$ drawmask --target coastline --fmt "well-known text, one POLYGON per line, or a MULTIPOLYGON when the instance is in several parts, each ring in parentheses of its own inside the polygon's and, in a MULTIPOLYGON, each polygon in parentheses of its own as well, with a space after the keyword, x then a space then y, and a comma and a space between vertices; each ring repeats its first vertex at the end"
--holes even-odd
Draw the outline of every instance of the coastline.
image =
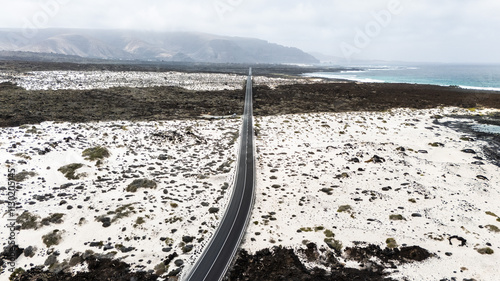
POLYGON ((422 83, 398 82, 390 82, 383 80, 376 79, 370 78, 351 78, 344 76, 340 75, 334 76, 336 75, 322 75, 319 73, 305 73, 302 77, 313 78, 318 78, 325 79, 333 81, 343 81, 350 82, 369 83, 402 84, 427 85, 431 86, 450 87, 458 88, 468 90, 486 91, 491 92, 496 92, 500 95, 500 88, 496 87, 485 87, 471 86, 446 84, 442 84, 422 83))
POLYGON ((457 64, 417 64, 413 65, 403 64, 402 65, 368 66, 358 66, 352 70, 341 70, 338 72, 310 72, 302 74, 305 77, 318 77, 326 79, 338 79, 356 82, 369 83, 401 83, 425 85, 432 85, 446 87, 455 87, 463 89, 490 91, 500 93, 500 85, 498 81, 500 77, 500 66, 492 64, 477 65, 457 64))

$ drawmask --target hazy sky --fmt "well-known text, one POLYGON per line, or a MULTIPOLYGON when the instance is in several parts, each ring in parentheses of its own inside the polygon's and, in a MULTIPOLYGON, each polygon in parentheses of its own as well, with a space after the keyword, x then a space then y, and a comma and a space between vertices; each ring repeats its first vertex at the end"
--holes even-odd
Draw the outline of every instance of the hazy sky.
POLYGON ((309 52, 320 52, 325 54, 356 59, 374 59, 407 61, 500 63, 500 0, 312 0, 308 1, 288 0, 145 0, 138 1, 126 0, 115 1, 101 0, 1 0, 0 27, 7 28, 32 26, 41 27, 52 27, 157 30, 162 31, 197 31, 231 36, 254 37, 289 46, 297 47, 309 52))

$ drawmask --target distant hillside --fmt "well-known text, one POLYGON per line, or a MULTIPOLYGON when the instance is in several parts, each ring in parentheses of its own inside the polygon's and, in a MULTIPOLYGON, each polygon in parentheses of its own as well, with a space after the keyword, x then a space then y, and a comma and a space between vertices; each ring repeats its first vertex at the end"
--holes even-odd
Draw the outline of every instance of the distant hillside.
POLYGON ((0 29, 0 51, 9 51, 28 52, 77 56, 85 58, 132 60, 177 61, 186 62, 190 61, 224 63, 291 63, 310 64, 319 62, 316 58, 296 48, 282 46, 259 39, 221 36, 201 33, 187 32, 148 32, 105 30, 55 29, 43 29, 28 37, 24 36, 21 29, 0 29))

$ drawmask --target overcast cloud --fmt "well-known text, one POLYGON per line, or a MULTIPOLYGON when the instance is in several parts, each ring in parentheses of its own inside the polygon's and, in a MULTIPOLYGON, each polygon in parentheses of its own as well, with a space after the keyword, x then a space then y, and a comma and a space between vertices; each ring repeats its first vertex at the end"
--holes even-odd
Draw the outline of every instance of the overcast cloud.
POLYGON ((297 47, 309 52, 320 52, 324 54, 361 59, 374 59, 408 61, 500 63, 500 55, 498 51, 500 44, 500 0, 492 0, 316 0, 312 1, 286 0, 144 0, 140 1, 124 0, 118 1, 90 0, 1 0, 0 28, 23 28, 29 23, 44 27, 123 29, 166 31, 196 31, 231 36, 254 37, 289 46, 297 47))

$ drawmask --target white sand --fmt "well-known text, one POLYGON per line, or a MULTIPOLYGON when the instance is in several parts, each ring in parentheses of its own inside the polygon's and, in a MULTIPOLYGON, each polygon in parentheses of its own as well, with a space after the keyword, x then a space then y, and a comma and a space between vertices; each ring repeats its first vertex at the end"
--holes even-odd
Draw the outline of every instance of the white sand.
POLYGON ((256 141, 258 156, 256 202, 249 228, 242 247, 251 252, 278 245, 300 249, 306 241, 317 243, 318 247, 326 248, 324 229, 315 231, 315 227, 331 230, 344 247, 353 246, 355 241, 379 245, 385 249, 387 238, 394 238, 399 245, 417 245, 438 255, 428 261, 401 266, 392 276, 397 279, 420 280, 436 280, 453 277, 481 280, 498 280, 497 272, 500 267, 500 234, 487 230, 486 225, 500 226, 500 222, 486 212, 500 214, 500 169, 486 160, 483 165, 471 164, 476 156, 482 156, 481 149, 482 141, 461 141, 462 134, 446 127, 434 125, 432 115, 453 113, 468 114, 488 113, 487 110, 473 113, 462 109, 445 108, 429 110, 415 110, 401 109, 378 113, 334 113, 275 116, 255 119, 260 134, 256 141), (459 247, 456 239, 451 246, 447 238, 456 235, 466 238, 466 247, 459 247), (493 255, 481 255, 475 249, 487 247, 487 243, 492 243, 493 255), (375 155, 385 158, 385 163, 366 163, 375 155), (352 211, 338 212, 340 205, 351 205, 352 211), (390 215, 404 216, 402 221, 390 220, 390 215), (462 149, 474 149, 478 155, 463 153, 462 149), (445 147, 435 147, 428 144, 437 142, 442 143, 445 147), (484 175, 488 180, 477 179, 477 175, 484 175), (358 158, 360 163, 350 162, 352 158, 358 158), (398 151, 397 147, 405 147, 405 152, 398 151), (313 230, 296 232, 301 228, 313 230), (417 153, 422 149, 429 153, 417 153), (383 187, 391 187, 386 192, 383 187))
MULTIPOLYGON (((117 253, 113 256, 131 264, 134 270, 152 270, 170 254, 176 252, 184 262, 186 267, 193 263, 211 237, 225 209, 230 193, 223 190, 224 183, 232 183, 236 156, 236 146, 234 134, 239 132, 241 120, 237 118, 207 121, 127 122, 106 122, 79 124, 45 122, 40 125, 0 129, 0 155, 1 162, 0 186, 7 187, 7 167, 13 167, 18 171, 31 171, 37 174, 22 182, 17 201, 20 205, 18 216, 27 211, 39 217, 38 221, 55 213, 63 213, 63 223, 40 226, 36 229, 21 230, 16 239, 21 248, 32 246, 37 248, 35 256, 31 258, 22 255, 17 261, 16 267, 30 268, 34 265, 43 265, 50 253, 59 251, 58 262, 68 261, 73 254, 91 250, 99 254, 117 253), (111 155, 98 168, 95 161, 84 160, 82 150, 100 145, 109 148, 111 155), (86 177, 76 180, 69 180, 57 169, 71 163, 83 163, 85 167, 78 169, 76 173, 87 173, 86 177), (135 178, 155 180, 157 184, 156 189, 140 189, 135 193, 124 191, 135 178), (106 227, 95 219, 100 216, 115 218, 115 214, 109 212, 125 206, 130 212, 106 227), (42 241, 42 237, 56 229, 62 231, 62 239, 59 244, 48 248, 42 241), (183 253, 181 244, 183 236, 194 236, 193 249, 190 253, 183 253), (161 133, 168 135, 173 130, 183 135, 183 139, 172 141, 154 135, 161 133), (38 202, 34 196, 52 194, 53 198, 38 202), (116 248, 121 245, 135 249, 124 254, 116 248), (101 246, 90 246, 89 242, 102 242, 103 246, 109 245, 111 249, 106 250, 101 246), (209 214, 209 207, 221 208, 217 214, 209 214), (39 155, 36 149, 51 149, 44 155, 39 155), (67 183, 74 184, 64 189, 57 189, 67 183), (145 221, 141 224, 137 223, 139 216, 145 221), (61 205, 62 199, 68 202, 61 205), (73 138, 66 142, 67 137, 73 138)), ((5 247, 9 233, 7 228, 0 227, 1 246, 5 247)), ((0 200, 7 200, 7 192, 3 189, 0 193, 0 200)), ((5 215, 1 218, 0 225, 5 226, 9 217, 5 215)), ((0 276, 0 281, 9 276, 7 272, 0 276)), ((172 260, 169 271, 177 268, 172 260)))
MULTIPOLYGON (((0 83, 9 81, 15 83, 21 87, 28 90, 92 89, 106 89, 114 87, 140 87, 173 86, 181 87, 189 90, 202 91, 231 90, 236 90, 243 89, 244 83, 246 76, 230 74, 198 73, 166 72, 137 72, 89 71, 35 71, 26 73, 6 72, 0 72, 0 83)), ((299 78, 295 79, 281 78, 272 78, 261 76, 255 76, 254 81, 255 85, 267 85, 272 88, 274 88, 279 85, 284 85, 302 83, 314 83, 324 80, 315 78, 299 78)))

